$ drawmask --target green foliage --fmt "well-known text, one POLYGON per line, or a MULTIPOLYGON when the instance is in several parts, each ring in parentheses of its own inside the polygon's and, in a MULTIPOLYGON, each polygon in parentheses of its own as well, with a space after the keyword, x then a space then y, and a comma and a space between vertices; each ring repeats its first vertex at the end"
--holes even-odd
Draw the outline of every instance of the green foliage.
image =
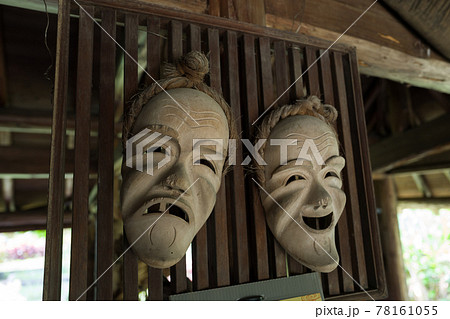
POLYGON ((450 300, 450 210, 441 210, 437 215, 428 210, 418 210, 404 209, 399 215, 399 224, 403 249, 405 271, 407 278, 408 292, 411 300, 450 300))

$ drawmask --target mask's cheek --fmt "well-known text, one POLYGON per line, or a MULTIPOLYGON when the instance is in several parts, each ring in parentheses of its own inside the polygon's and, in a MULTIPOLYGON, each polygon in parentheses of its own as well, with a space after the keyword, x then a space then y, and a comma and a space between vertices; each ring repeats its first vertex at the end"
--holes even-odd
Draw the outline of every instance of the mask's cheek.
POLYGON ((340 217, 342 213, 346 203, 346 197, 345 192, 340 189, 332 188, 328 190, 332 198, 333 206, 333 211, 336 217, 337 221, 340 217))
POLYGON ((211 214, 216 202, 216 192, 214 188, 212 188, 210 183, 205 179, 201 178, 192 186, 193 190, 192 194, 196 197, 194 198, 196 210, 195 208, 193 212, 195 216, 195 232, 197 233, 198 231, 203 225, 211 214))
POLYGON ((149 175, 145 173, 132 169, 123 172, 123 177, 121 189, 121 195, 122 215, 124 219, 135 212, 135 211, 145 203, 146 197, 151 189, 158 181, 158 177, 149 175))

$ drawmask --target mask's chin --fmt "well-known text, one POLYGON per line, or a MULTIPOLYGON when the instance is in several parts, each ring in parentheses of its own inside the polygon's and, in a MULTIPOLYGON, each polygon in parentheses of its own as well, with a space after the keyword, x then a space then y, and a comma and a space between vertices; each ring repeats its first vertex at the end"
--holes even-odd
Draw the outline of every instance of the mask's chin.
POLYGON ((166 199, 151 200, 147 205, 125 220, 125 231, 128 241, 136 255, 145 263, 150 266, 156 268, 167 268, 175 264, 182 259, 195 235, 191 212, 187 206, 179 202, 176 204, 171 203, 166 199))
MULTIPOLYGON (((318 217, 305 216, 300 212, 291 216, 295 219, 295 223, 291 217, 279 219, 268 219, 268 223, 271 230, 275 237, 288 254, 302 264, 314 271, 323 272, 327 273, 332 271, 338 266, 339 258, 335 243, 335 224, 336 217, 333 211, 318 217)), ((270 211, 277 208, 271 207, 265 211, 270 211)))

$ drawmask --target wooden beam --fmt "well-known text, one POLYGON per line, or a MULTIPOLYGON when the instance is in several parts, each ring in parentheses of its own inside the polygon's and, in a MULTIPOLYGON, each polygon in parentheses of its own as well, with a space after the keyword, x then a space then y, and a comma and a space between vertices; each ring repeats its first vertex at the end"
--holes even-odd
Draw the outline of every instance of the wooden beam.
MULTIPOLYGON (((0 132, 34 133, 37 134, 51 134, 52 112, 50 111, 10 107, 8 108, 0 108, 0 132)), ((67 121, 67 129, 66 131, 68 135, 74 135, 75 127, 75 118, 74 114, 68 114, 67 121)), ((96 136, 98 131, 98 117, 92 115, 90 124, 91 130, 91 135, 96 136)), ((121 135, 121 125, 120 123, 115 126, 116 137, 121 135)))
POLYGON ((379 215, 380 233, 383 252, 383 258, 386 271, 386 279, 388 291, 388 300, 405 300, 407 299, 405 274, 403 264, 402 249, 398 225, 396 195, 393 177, 388 177, 387 179, 375 181, 374 185, 377 207, 381 209, 381 214, 379 215))
POLYGON ((371 162, 373 171, 378 172, 385 172, 397 167, 416 161, 429 155, 436 154, 449 149, 450 145, 450 114, 446 114, 440 118, 427 122, 416 128, 404 132, 386 139, 370 147, 371 162))
MULTIPOLYGON (((0 213, 0 232, 9 232, 22 231, 35 230, 46 229, 47 219, 47 209, 45 208, 29 211, 25 211, 23 212, 17 211, 13 213, 0 213)), ((72 217, 70 212, 65 212, 63 221, 64 227, 71 227, 71 221, 72 217)))
POLYGON ((398 200, 398 204, 401 205, 407 204, 410 205, 421 205, 428 206, 432 205, 439 206, 446 206, 446 207, 450 206, 450 198, 448 197, 445 197, 441 198, 402 198, 398 200))
POLYGON ((442 172, 450 169, 450 151, 444 151, 444 152, 426 157, 408 165, 402 166, 389 171, 389 174, 402 175, 409 175, 414 172, 421 174, 425 173, 442 172))
POLYGON ((419 173, 414 173, 413 172, 412 177, 418 189, 423 193, 424 197, 429 198, 433 197, 432 196, 432 193, 427 181, 425 180, 423 176, 418 174, 419 173))
POLYGON ((235 0, 231 3, 233 3, 236 11, 237 20, 250 23, 264 26, 266 25, 265 14, 265 0, 235 0))
MULTIPOLYGON (((50 165, 49 167, 50 157, 50 148, 14 146, 4 147, 0 146, 0 178, 24 179, 37 178, 44 179, 49 177, 50 165)), ((73 177, 74 165, 74 153, 71 149, 66 151, 65 166, 65 178, 69 178, 73 177)), ((90 165, 90 170, 89 179, 96 178, 96 170, 95 159, 92 159, 92 163, 90 165)))
POLYGON ((426 1, 416 0, 384 0, 383 2, 387 4, 395 11, 426 40, 445 56, 450 60, 450 43, 447 37, 443 36, 450 34, 450 2, 447 0, 430 0, 426 1))

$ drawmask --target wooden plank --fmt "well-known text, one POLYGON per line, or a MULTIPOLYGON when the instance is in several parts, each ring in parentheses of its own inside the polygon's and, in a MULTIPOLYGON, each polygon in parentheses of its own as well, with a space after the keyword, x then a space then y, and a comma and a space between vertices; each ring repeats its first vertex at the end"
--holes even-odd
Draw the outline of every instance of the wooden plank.
POLYGON ((261 0, 234 0, 233 3, 236 12, 237 20, 246 22, 258 25, 265 26, 265 1, 261 0))
MULTIPOLYGON (((182 56, 183 52, 183 45, 182 40, 183 36, 182 29, 182 24, 178 21, 173 20, 169 22, 169 44, 168 51, 169 61, 174 62, 178 60, 182 56)), ((186 267, 186 255, 175 265, 170 268, 171 276, 171 289, 173 294, 183 292, 187 290, 186 267)))
POLYGON ((163 271, 164 270, 151 267, 148 267, 148 300, 155 301, 162 301, 163 299, 163 271))
POLYGON ((356 112, 356 120, 360 144, 361 172, 357 177, 362 178, 364 183, 360 183, 365 191, 364 197, 360 195, 360 202, 365 196, 365 206, 362 210, 368 213, 361 215, 361 219, 366 228, 363 234, 363 242, 366 246, 365 248, 369 253, 365 253, 366 263, 366 270, 368 275, 368 287, 377 287, 377 294, 383 298, 386 294, 386 282, 383 263, 381 256, 381 246, 377 221, 372 172, 370 165, 369 150, 369 146, 365 121, 365 115, 362 97, 362 93, 356 51, 352 51, 348 55, 352 79, 352 85, 354 96, 354 109, 356 112))
MULTIPOLYGON (((124 256, 123 274, 124 286, 124 300, 138 300, 138 274, 137 257, 130 249, 124 256)), ((126 14, 125 19, 125 49, 137 62, 138 52, 138 16, 133 14, 126 14)), ((124 84, 124 94, 125 102, 129 101, 133 95, 137 92, 138 84, 138 65, 129 57, 125 55, 124 75, 125 79, 124 84)), ((129 106, 127 102, 125 105, 124 112, 127 112, 129 106)), ((128 247, 126 244, 124 248, 128 247)))
POLYGON ((181 57, 183 53, 182 32, 182 26, 181 22, 175 20, 171 20, 169 24, 169 61, 173 63, 174 62, 181 57))
POLYGON ((285 277, 286 277, 287 273, 286 262, 286 253, 284 249, 274 237, 274 247, 275 267, 275 274, 276 278, 285 277))
MULTIPOLYGON (((5 212, 0 214, 0 233, 7 232, 25 231, 32 230, 45 230, 47 223, 47 209, 46 208, 42 209, 37 209, 30 211, 17 211, 10 213, 5 212)), ((71 227, 72 223, 72 214, 68 211, 64 212, 63 225, 64 228, 71 227)))
MULTIPOLYGON (((208 248, 207 241, 208 243, 207 232, 207 224, 206 222, 199 231, 194 239, 192 247, 193 273, 193 284, 194 290, 200 290, 205 289, 209 287, 208 257, 208 248)), ((188 50, 191 51, 195 50, 197 51, 201 51, 201 38, 200 29, 197 25, 190 24, 188 31, 188 50)))
MULTIPOLYGON (((123 301, 134 301, 138 300, 138 261, 136 256, 130 248, 123 257, 123 267, 122 271, 123 285, 123 301)), ((123 251, 124 251, 131 245, 127 240, 126 236, 123 236, 123 251)), ((123 233, 125 234, 125 229, 123 229, 123 233)))
MULTIPOLYGON (((222 177, 221 187, 220 187, 216 197, 216 203, 213 214, 214 222, 214 227, 209 227, 214 230, 213 238, 214 246, 210 245, 211 247, 215 247, 214 255, 216 268, 209 274, 212 285, 218 287, 230 285, 230 268, 229 257, 228 234, 227 209, 226 188, 226 179, 222 177)), ((210 53, 209 57, 210 63, 210 81, 209 85, 218 92, 222 93, 221 77, 220 48, 219 37, 219 33, 217 29, 208 29, 207 33, 208 39, 208 48, 210 53)))
POLYGON ((44 273, 43 300, 60 300, 61 296, 62 247, 62 243, 64 192, 64 183, 65 143, 68 77, 68 72, 70 9, 70 2, 60 0, 59 2, 57 43, 55 69, 55 87, 54 91, 52 131, 50 163, 49 193, 45 256, 44 273))
MULTIPOLYGON (((79 300, 86 300, 86 296, 84 293, 87 287, 88 253, 88 227, 89 203, 88 199, 89 193, 89 173, 90 151, 90 117, 92 74, 93 48, 93 41, 94 27, 92 19, 82 10, 80 9, 78 47, 76 113, 75 151, 75 155, 73 187, 73 218, 71 248, 70 277, 69 300, 76 300, 83 294, 79 300)), ((94 8, 85 6, 84 9, 92 16, 94 12, 94 8)))
POLYGON ((290 98, 293 102, 294 100, 304 98, 304 87, 302 73, 301 49, 297 47, 292 46, 289 51, 290 70, 291 76, 291 83, 295 82, 293 89, 290 90, 291 96, 290 94, 290 98))
MULTIPOLYGON (((334 105, 334 97, 333 86, 332 73, 329 52, 325 52, 322 56, 318 63, 320 63, 321 77, 321 92, 324 94, 319 96, 324 103, 334 105)), ((329 295, 338 295, 340 292, 339 271, 339 267, 327 274, 328 292, 329 295)), ((322 54, 324 50, 320 50, 319 53, 322 54)), ((336 239, 338 236, 336 234, 336 239)))
MULTIPOLYGON (((246 208, 246 195, 245 186, 242 182, 244 178, 243 166, 239 165, 234 167, 233 171, 227 177, 231 187, 227 188, 227 196, 230 200, 229 205, 233 227, 233 237, 232 239, 234 255, 233 262, 234 271, 231 273, 237 276, 233 278, 236 283, 244 283, 249 281, 249 265, 248 244, 247 231, 246 208)), ((226 31, 226 38, 224 43, 225 49, 226 62, 223 75, 226 80, 224 82, 226 89, 225 97, 230 105, 234 115, 238 119, 242 118, 241 117, 239 79, 239 68, 237 38, 237 34, 232 31, 226 31)), ((236 143, 236 163, 241 163, 243 159, 241 143, 236 143)), ((242 131, 241 121, 239 119, 236 123, 236 128, 238 132, 242 131)))
POLYGON ((318 57, 317 54, 317 49, 311 47, 307 47, 305 48, 306 54, 306 62, 307 66, 309 69, 306 73, 308 80, 308 95, 315 95, 319 97, 320 97, 320 87, 319 80, 318 65, 316 61, 318 57))
MULTIPOLYGON (((0 132, 13 132, 24 133, 47 134, 51 134, 52 118, 52 112, 44 110, 26 109, 19 108, 12 106, 14 107, 0 108, 0 132)), ((66 125, 66 135, 74 135, 75 127, 75 118, 73 114, 67 114, 66 125)), ((98 117, 92 116, 90 125, 91 131, 94 136, 97 134, 98 126, 98 117)))
MULTIPOLYGON (((192 244, 192 253, 193 285, 194 290, 201 290, 209 287, 208 258, 208 251, 207 224, 206 222, 196 235, 192 244)), ((201 51, 201 38, 200 27, 190 24, 188 27, 188 51, 201 51)))
POLYGON ((145 82, 148 86, 153 83, 152 77, 157 81, 160 77, 160 67, 161 53, 160 48, 161 44, 160 29, 160 18, 152 16, 147 19, 147 70, 151 77, 145 74, 145 82))
POLYGON ((271 55, 270 40, 269 38, 261 37, 259 40, 259 57, 260 61, 261 83, 262 97, 263 101, 264 109, 268 108, 275 99, 273 87, 273 81, 272 68, 271 55))
MULTIPOLYGON (((246 182, 246 187, 249 191, 249 200, 252 204, 251 205, 250 213, 252 217, 252 238, 255 238, 250 243, 250 251, 254 252, 253 257, 256 268, 256 280, 262 280, 269 279, 269 270, 267 244, 266 224, 265 220, 264 211, 259 196, 259 188, 248 175, 246 182)), ((245 128, 248 136, 252 136, 253 128, 251 124, 256 120, 259 115, 258 104, 258 91, 256 79, 257 77, 256 69, 255 38, 250 35, 244 35, 243 40, 245 72, 245 94, 246 98, 244 107, 247 111, 245 118, 247 124, 245 128)))
POLYGON ((288 256, 288 272, 289 276, 302 274, 306 273, 306 269, 308 269, 302 265, 302 264, 298 262, 290 256, 288 256))
POLYGON ((172 294, 176 294, 180 293, 185 292, 187 291, 187 287, 186 266, 186 256, 184 256, 176 265, 171 267, 170 270, 171 284, 171 288, 172 294))
MULTIPOLYGON (((344 190, 346 194, 350 194, 349 185, 346 181, 348 175, 347 171, 349 166, 353 161, 353 152, 350 146, 351 144, 348 132, 344 134, 342 131, 344 126, 348 124, 348 120, 342 118, 348 116, 347 107, 347 100, 345 82, 343 71, 342 58, 341 53, 333 53, 331 64, 332 66, 332 73, 334 81, 334 105, 337 109, 339 113, 338 128, 339 134, 344 141, 343 145, 345 151, 344 155, 346 159, 347 167, 343 173, 346 176, 344 180, 344 190)), ((350 293, 354 291, 354 285, 352 277, 353 272, 352 263, 352 254, 354 254, 354 250, 351 242, 350 229, 348 226, 350 222, 351 215, 348 217, 349 202, 352 201, 354 207, 358 206, 356 199, 350 198, 352 199, 347 199, 347 204, 337 224, 337 229, 336 229, 339 239, 339 246, 340 264, 343 269, 339 269, 342 279, 342 288, 344 293, 350 293)))
MULTIPOLYGON (((102 31, 101 38, 101 52, 99 100, 99 117, 103 120, 99 121, 98 152, 98 177, 97 214, 97 275, 100 276, 110 267, 113 262, 114 239, 113 236, 113 206, 114 162, 114 127, 115 73, 115 57, 116 53, 115 49, 116 45, 109 35, 115 39, 116 29, 116 15, 115 11, 105 9, 102 13, 102 26, 108 34, 102 31)), ((113 296, 112 288, 113 272, 109 269, 97 283, 97 300, 112 300, 113 296)))
POLYGON ((275 77, 276 81, 277 95, 279 99, 277 103, 280 106, 290 103, 289 96, 289 92, 285 92, 290 85, 289 80, 289 76, 288 72, 287 63, 286 46, 284 41, 275 41, 274 44, 275 66, 275 77))
POLYGON ((450 120, 450 113, 433 120, 425 123, 417 127, 378 142, 370 147, 370 155, 373 170, 377 172, 388 171, 397 167, 417 161, 427 156, 435 154, 449 149, 450 145, 450 127, 448 124, 450 120))
POLYGON ((450 59, 450 46, 448 42, 442 35, 450 33, 450 22, 448 18, 450 14, 450 7, 448 1, 442 0, 434 0, 425 2, 417 0, 409 1, 398 1, 386 0, 386 3, 396 12, 425 39, 448 59, 450 59))
MULTIPOLYGON (((7 78, 5 62, 5 57, 4 38, 3 33, 4 33, 3 29, 1 30, 0 31, 0 108, 2 108, 8 105, 8 93, 7 78)), ((4 9, 0 8, 0 25, 4 26, 3 17, 3 10, 4 9)))
POLYGON ((334 94, 333 89, 332 72, 330 58, 330 53, 328 50, 325 54, 323 49, 319 51, 322 56, 319 62, 321 67, 322 87, 323 97, 320 98, 324 103, 329 104, 334 106, 334 94))
MULTIPOLYGON (((356 176, 350 172, 355 172, 355 157, 353 147, 352 132, 350 129, 350 122, 348 109, 349 105, 347 97, 347 90, 344 72, 344 67, 341 54, 333 52, 335 71, 335 82, 337 85, 337 96, 336 101, 340 114, 338 122, 338 127, 343 145, 346 162, 346 166, 343 172, 344 177, 343 182, 347 197, 346 213, 348 217, 348 226, 353 236, 350 246, 354 262, 350 267, 350 264, 342 264, 343 268, 365 288, 367 285, 367 279, 365 273, 365 263, 360 222, 360 207, 358 199, 358 186, 356 176)), ((346 225, 342 222, 338 229, 340 238, 345 238, 346 225)), ((348 276, 343 276, 343 280, 348 290, 354 283, 350 283, 348 276)), ((348 256, 345 260, 348 262, 348 256)), ((344 255, 346 250, 343 250, 344 255)), ((341 263, 345 262, 342 259, 341 263)))

